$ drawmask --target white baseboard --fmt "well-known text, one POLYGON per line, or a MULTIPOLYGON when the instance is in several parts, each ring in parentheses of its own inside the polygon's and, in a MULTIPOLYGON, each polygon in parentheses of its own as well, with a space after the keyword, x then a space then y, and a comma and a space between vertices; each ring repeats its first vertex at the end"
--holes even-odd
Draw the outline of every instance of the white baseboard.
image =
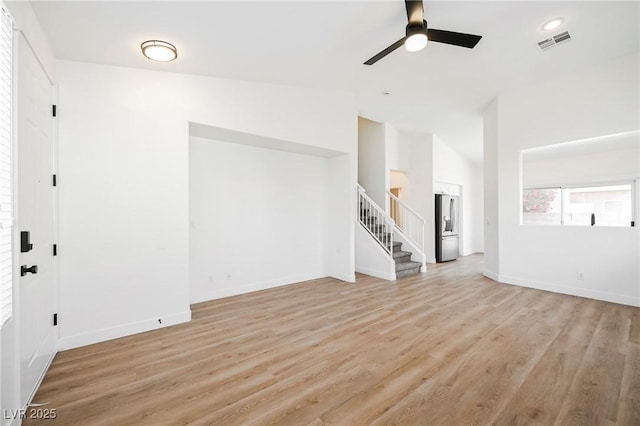
POLYGON ((151 318, 135 322, 75 335, 60 338, 59 343, 59 350, 66 350, 127 336, 170 326, 190 321, 191 319, 191 309, 187 311, 151 318), (162 319, 162 323, 158 322, 162 319))
POLYGON ((483 275, 495 281, 496 281, 500 282, 498 274, 492 271, 486 270, 483 273, 483 275))
POLYGON ((355 274, 346 275, 340 274, 332 274, 334 275, 329 275, 333 278, 343 281, 352 283, 356 281, 356 278, 355 274))
POLYGON ((357 272, 368 275, 387 280, 393 281, 397 280, 396 279, 395 273, 391 273, 367 268, 360 267, 356 267, 356 272, 357 272))
POLYGON ((205 295, 199 297, 190 301, 191 304, 198 303, 253 292, 288 285, 305 281, 328 277, 325 273, 311 273, 309 274, 303 274, 282 278, 247 284, 224 288, 216 289, 205 295))
POLYGON ((21 418, 20 414, 24 413, 28 413, 29 406, 33 401, 33 399, 43 380, 57 352, 56 350, 49 358, 46 363, 46 366, 38 380, 36 385, 27 399, 27 400, 21 408, 21 410, 15 409, 11 413, 11 409, 7 407, 3 407, 2 417, 0 417, 0 425, 4 425, 11 426, 15 425, 18 426, 22 424, 21 418), (3 420, 9 421, 4 424, 3 420))
MULTIPOLYGON (((537 289, 552 292, 587 298, 626 305, 640 307, 640 300, 634 298, 629 296, 590 289, 553 284, 513 277, 505 276, 500 276, 495 280, 502 283, 537 289)), ((486 270, 484 276, 488 276, 486 270)))

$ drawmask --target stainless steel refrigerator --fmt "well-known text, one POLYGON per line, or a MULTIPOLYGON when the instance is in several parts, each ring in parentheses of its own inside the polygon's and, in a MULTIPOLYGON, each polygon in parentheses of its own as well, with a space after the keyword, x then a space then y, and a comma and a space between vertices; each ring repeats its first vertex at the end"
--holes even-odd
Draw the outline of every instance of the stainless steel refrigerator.
POLYGON ((436 261, 437 263, 454 260, 458 257, 459 247, 459 199, 457 196, 441 194, 435 194, 435 217, 436 261))

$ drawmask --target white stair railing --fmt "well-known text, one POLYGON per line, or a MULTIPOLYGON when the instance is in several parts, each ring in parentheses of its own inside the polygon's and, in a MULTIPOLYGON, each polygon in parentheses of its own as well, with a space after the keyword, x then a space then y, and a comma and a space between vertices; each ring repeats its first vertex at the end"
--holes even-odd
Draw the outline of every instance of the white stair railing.
POLYGON ((417 213, 393 194, 387 190, 387 194, 390 199, 390 211, 395 222, 395 225, 405 236, 408 239, 421 251, 420 255, 424 255, 425 251, 425 232, 426 220, 417 213))
POLYGON ((358 202, 359 210, 358 215, 359 221, 372 237, 377 240, 387 253, 392 257, 393 251, 393 233, 395 226, 393 219, 367 195, 365 190, 362 186, 358 185, 358 202))

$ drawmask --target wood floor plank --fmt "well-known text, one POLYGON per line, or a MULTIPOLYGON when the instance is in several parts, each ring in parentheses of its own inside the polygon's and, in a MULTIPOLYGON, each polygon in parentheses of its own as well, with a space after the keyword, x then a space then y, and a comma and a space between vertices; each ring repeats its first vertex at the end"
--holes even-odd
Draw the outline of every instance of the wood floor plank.
POLYGON ((511 424, 524 425, 529 424, 548 425, 553 423, 557 416, 564 398, 568 391, 579 368, 587 348, 585 342, 589 342, 600 320, 601 314, 597 307, 597 303, 584 299, 567 299, 571 310, 569 320, 527 377, 507 405, 502 411, 496 420, 496 424, 511 424))
POLYGON ((58 412, 54 420, 25 419, 24 425, 172 425, 176 424, 265 425, 475 424, 599 424, 640 425, 640 317, 636 308, 496 283, 482 275, 483 256, 474 255, 443 264, 429 265, 429 272, 390 282, 357 273, 356 284, 325 278, 192 305, 192 322, 58 353, 34 400, 58 412))
POLYGON ((629 342, 635 343, 640 345, 640 309, 634 308, 628 308, 631 313, 631 321, 629 333, 629 342))
POLYGON ((571 397, 566 399, 558 416, 559 424, 578 424, 599 425, 617 421, 618 403, 620 396, 622 379, 625 363, 625 357, 630 320, 627 310, 611 304, 604 307, 600 320, 588 347, 578 373, 568 393, 571 397))
POLYGON ((545 343, 553 334, 552 328, 543 321, 531 321, 530 309, 523 308, 514 313, 511 319, 486 334, 486 338, 477 340, 471 348, 452 357, 444 357, 445 364, 438 373, 438 380, 428 380, 422 385, 378 419, 373 424, 421 424, 427 419, 433 424, 489 424, 530 370, 531 365, 545 348, 545 343), (526 335, 521 333, 524 326, 529 330, 526 335), (495 356, 508 353, 508 356, 495 356))
POLYGON ((617 422, 622 425, 640 425, 640 345, 630 342, 627 348, 623 378, 620 395, 620 402, 617 415, 617 422))

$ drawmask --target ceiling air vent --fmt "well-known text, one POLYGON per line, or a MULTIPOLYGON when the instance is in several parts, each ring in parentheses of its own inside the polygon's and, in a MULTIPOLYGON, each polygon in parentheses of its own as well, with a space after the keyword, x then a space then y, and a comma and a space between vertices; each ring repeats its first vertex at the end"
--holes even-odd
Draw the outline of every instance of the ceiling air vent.
POLYGON ((567 30, 550 38, 543 40, 537 43, 539 47, 543 52, 553 47, 567 42, 571 40, 571 37, 567 30))

